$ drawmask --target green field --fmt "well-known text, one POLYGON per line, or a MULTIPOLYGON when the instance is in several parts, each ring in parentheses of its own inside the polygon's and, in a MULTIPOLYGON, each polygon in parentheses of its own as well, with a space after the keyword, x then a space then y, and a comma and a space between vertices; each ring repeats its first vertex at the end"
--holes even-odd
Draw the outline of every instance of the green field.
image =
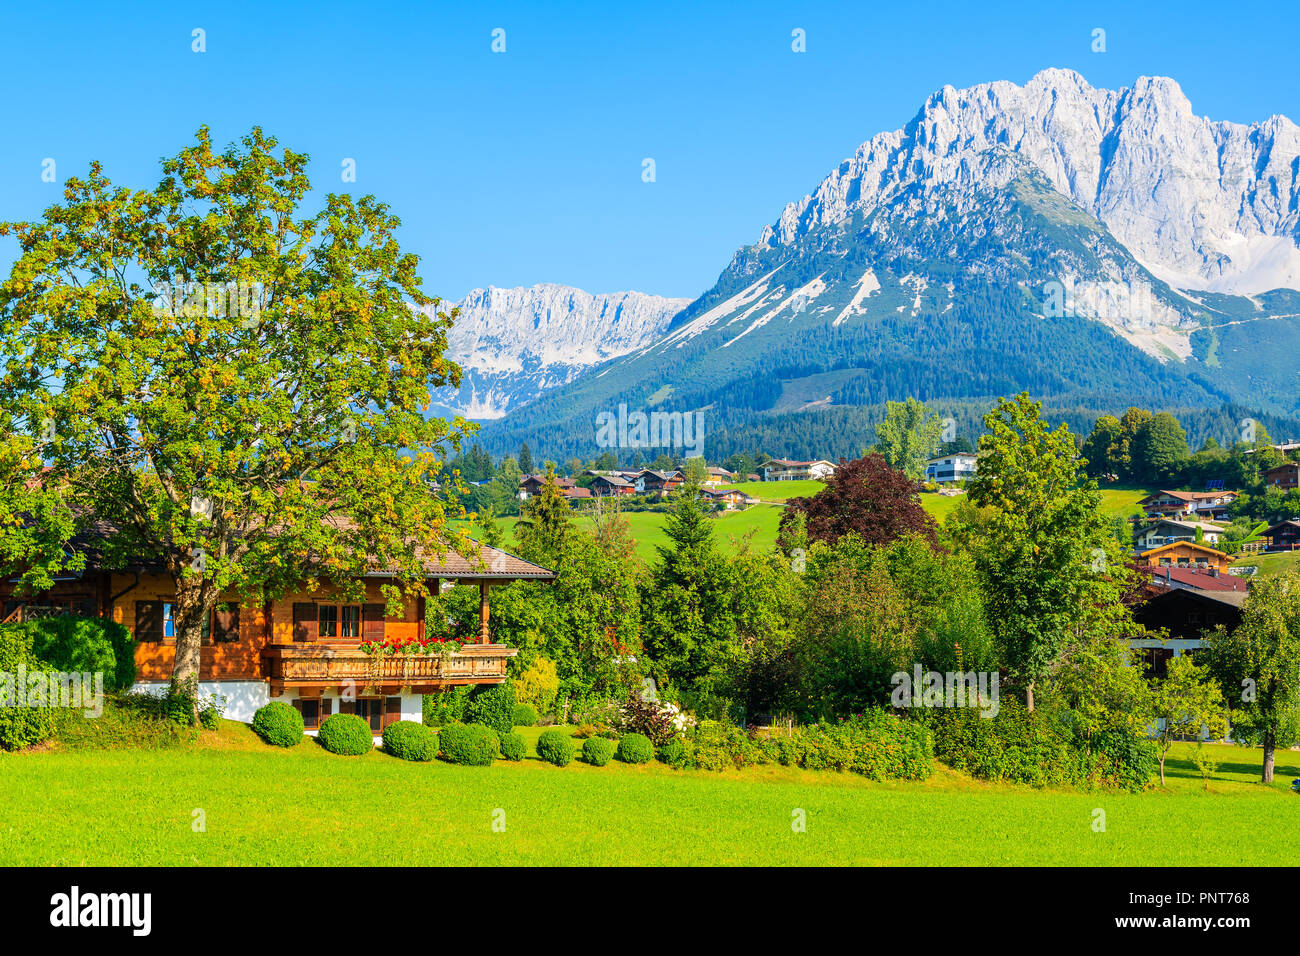
POLYGON ((1242 567, 1254 566, 1258 568, 1256 575, 1260 580, 1280 576, 1289 572, 1300 571, 1300 551, 1256 555, 1244 557, 1235 562, 1235 566, 1242 567))
POLYGON ((309 740, 287 752, 265 746, 243 725, 226 722, 189 751, 33 752, 0 756, 0 865, 422 865, 557 864, 951 865, 1058 864, 1099 865, 1290 865, 1300 853, 1300 832, 1293 826, 1300 799, 1286 788, 1300 770, 1296 752, 1279 752, 1276 785, 1257 784, 1260 751, 1223 746, 1220 771, 1207 794, 1181 746, 1170 766, 1170 788, 1138 794, 1053 792, 979 782, 943 768, 929 782, 873 783, 851 775, 767 767, 721 773, 675 771, 660 765, 591 767, 578 762, 559 769, 534 759, 484 768, 405 763, 377 751, 358 758, 334 757, 309 740), (800 810, 806 817, 806 832, 794 833, 790 824, 800 810), (1093 830, 1096 809, 1105 813, 1105 833, 1093 830))

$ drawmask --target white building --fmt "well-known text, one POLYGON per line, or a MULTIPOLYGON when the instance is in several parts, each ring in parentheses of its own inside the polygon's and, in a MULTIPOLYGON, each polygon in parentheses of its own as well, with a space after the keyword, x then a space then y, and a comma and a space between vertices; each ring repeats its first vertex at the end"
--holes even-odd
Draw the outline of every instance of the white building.
POLYGON ((768 481, 815 480, 827 478, 834 474, 836 467, 834 463, 824 460, 801 461, 782 459, 772 459, 762 467, 763 479, 768 481))
POLYGON ((942 484, 966 481, 975 476, 977 472, 977 454, 959 452, 930 459, 926 462, 925 475, 927 480, 942 484))

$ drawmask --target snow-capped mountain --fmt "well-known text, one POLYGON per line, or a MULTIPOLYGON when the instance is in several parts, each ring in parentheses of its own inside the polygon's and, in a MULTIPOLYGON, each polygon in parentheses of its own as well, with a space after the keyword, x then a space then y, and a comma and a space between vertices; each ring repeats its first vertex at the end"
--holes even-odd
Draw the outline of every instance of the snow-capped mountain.
POLYGON ((769 453, 824 457, 832 450, 800 437, 837 407, 867 407, 907 396, 971 407, 1023 389, 1081 417, 1138 403, 1157 408, 1218 408, 1233 402, 1281 416, 1300 412, 1300 128, 1281 116, 1247 126, 1198 118, 1174 80, 1148 77, 1118 91, 1093 89, 1076 72, 1047 69, 1022 86, 999 82, 933 94, 904 129, 875 135, 733 257, 713 288, 678 313, 661 336, 538 398, 525 414, 508 416, 482 435, 507 447, 532 434, 573 441, 563 453, 579 453, 594 414, 625 402, 673 410, 705 409, 725 442, 762 442, 769 453), (803 413, 798 423, 764 424, 803 413))
POLYGON ((541 283, 530 288, 476 289, 455 305, 461 311, 448 335, 449 356, 461 366, 464 374, 459 394, 449 389, 438 398, 470 419, 494 419, 554 388, 572 380, 585 369, 644 346, 664 331, 673 316, 692 301, 631 292, 594 295, 573 287, 541 283))
POLYGON ((760 245, 789 245, 818 226, 831 225, 896 201, 915 184, 921 196, 958 189, 954 213, 966 212, 978 186, 1001 188, 1018 173, 1016 164, 1000 161, 1011 153, 1042 171, 1054 189, 1103 222, 1114 236, 1151 273, 1179 288, 1245 294, 1300 287, 1300 129, 1282 115, 1248 125, 1199 118, 1174 79, 1143 76, 1130 88, 1113 91, 1093 88, 1075 71, 1052 69, 1039 74, 1022 87, 998 81, 958 91, 949 86, 932 95, 908 128, 875 136, 824 180, 813 194, 787 206, 776 223, 762 232, 760 245))

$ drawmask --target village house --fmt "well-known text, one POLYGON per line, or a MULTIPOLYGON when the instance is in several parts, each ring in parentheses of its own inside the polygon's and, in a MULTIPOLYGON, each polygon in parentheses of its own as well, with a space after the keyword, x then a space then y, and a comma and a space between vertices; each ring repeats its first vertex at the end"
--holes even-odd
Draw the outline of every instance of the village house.
POLYGON ((1263 475, 1266 485, 1270 487, 1276 487, 1286 490, 1294 489, 1300 486, 1300 463, 1294 462, 1288 462, 1267 470, 1263 475))
POLYGON ((1198 568, 1204 570, 1212 570, 1220 574, 1226 574, 1231 562, 1229 555, 1208 546, 1189 541, 1180 541, 1159 546, 1141 553, 1138 557, 1139 565, 1150 567, 1198 568))
MULTIPOLYGON (((518 496, 521 501, 526 501, 538 493, 546 481, 546 475, 529 474, 521 477, 518 496)), ((556 476, 554 482, 558 490, 563 494, 576 487, 576 480, 568 477, 556 476)))
POLYGON ((977 472, 977 455, 970 453, 954 453, 929 459, 926 463, 925 472, 925 480, 941 484, 947 484, 966 481, 975 476, 977 472))
MULTIPOLYGON (((326 584, 309 591, 306 580, 300 589, 251 606, 232 593, 213 612, 203 628, 198 694, 225 697, 227 718, 248 722, 259 707, 278 698, 300 710, 308 731, 314 731, 331 712, 356 713, 367 720, 376 736, 393 720, 422 721, 422 695, 461 685, 501 683, 515 649, 492 643, 489 622, 489 588, 517 580, 552 581, 555 573, 505 552, 482 545, 480 554, 468 557, 452 552, 425 562, 427 589, 436 595, 443 585, 480 588, 476 628, 472 641, 453 653, 370 655, 361 649, 362 642, 400 642, 425 639, 425 599, 409 596, 396 613, 389 613, 380 588, 395 581, 392 572, 378 569, 364 576, 364 598, 348 600, 326 584)), ((48 593, 27 597, 14 594, 14 580, 0 585, 6 621, 62 613, 107 617, 125 626, 135 638, 136 691, 162 694, 169 685, 176 652, 176 627, 173 580, 157 563, 147 561, 121 570, 102 567, 93 534, 78 540, 87 557, 87 570, 61 578, 48 593)))
POLYGON ((677 489, 684 483, 685 477, 681 471, 662 472, 648 469, 638 473, 634 481, 635 492, 639 494, 666 496, 677 489))
POLYGON ((824 460, 803 461, 782 459, 772 459, 762 466, 763 481, 819 480, 827 478, 834 474, 836 467, 834 463, 824 460))
POLYGON ((1131 639, 1128 644, 1141 652, 1147 667, 1146 676, 1153 678, 1165 678, 1170 659, 1187 654, 1195 654, 1204 647, 1206 634, 1220 625, 1233 629, 1241 622, 1242 608, 1247 598, 1247 591, 1212 591, 1193 589, 1168 589, 1156 594, 1137 607, 1133 613, 1134 620, 1150 631, 1164 631, 1169 635, 1167 640, 1153 638, 1131 639))
POLYGON ((735 481, 735 474, 721 467, 708 466, 706 469, 706 476, 701 483, 705 486, 719 486, 735 481))
POLYGON ((1300 548, 1300 519, 1287 519, 1274 525, 1262 533, 1267 545, 1267 551, 1291 551, 1300 548))
POLYGON ((722 504, 726 510, 733 510, 750 506, 757 503, 756 499, 737 489, 715 489, 703 488, 700 495, 707 501, 716 504, 722 504))
POLYGON ((1135 537, 1135 551, 1144 552, 1162 545, 1182 541, 1196 541, 1197 531, 1201 533, 1203 543, 1213 546, 1217 545, 1225 527, 1211 522, 1194 520, 1186 521, 1169 518, 1160 518, 1152 525, 1138 531, 1135 537))
POLYGON ((1141 499, 1138 503, 1148 517, 1178 517, 1189 516, 1205 519, 1225 520, 1229 518, 1229 508, 1239 495, 1234 491, 1217 490, 1201 492, 1163 490, 1141 499))
POLYGON ((1244 592, 1248 590, 1248 579, 1228 573, 1220 573, 1216 568, 1184 567, 1167 565, 1163 566, 1141 566, 1137 570, 1147 576, 1148 584, 1144 585, 1148 594, 1153 595, 1167 589, 1188 589, 1221 592, 1244 592))
POLYGON ((590 489, 593 495, 600 497, 614 495, 634 495, 636 490, 634 483, 630 481, 621 475, 613 473, 598 473, 588 472, 588 474, 594 475, 590 489))

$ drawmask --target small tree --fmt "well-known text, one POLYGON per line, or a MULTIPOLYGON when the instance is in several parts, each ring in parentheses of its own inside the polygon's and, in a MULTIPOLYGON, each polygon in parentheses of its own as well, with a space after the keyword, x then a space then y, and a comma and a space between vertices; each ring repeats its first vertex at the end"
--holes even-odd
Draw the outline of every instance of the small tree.
POLYGON ((554 463, 547 462, 544 483, 523 509, 523 516, 517 524, 516 534, 522 555, 528 560, 546 566, 554 566, 564 551, 565 539, 568 533, 570 520, 570 507, 557 487, 554 463))
POLYGON ((1273 782, 1276 746, 1287 746, 1295 732, 1297 708, 1300 703, 1300 573, 1291 573, 1285 577, 1255 582, 1245 603, 1241 624, 1231 630, 1222 625, 1209 635, 1207 654, 1211 670, 1229 701, 1241 703, 1232 710, 1232 722, 1236 737, 1257 739, 1263 748, 1262 781, 1273 782))
POLYGON ((1165 786, 1165 763, 1169 751, 1176 740, 1187 739, 1199 739, 1204 731, 1213 739, 1221 738, 1227 734, 1227 719, 1221 691, 1213 682, 1207 681, 1202 671, 1189 656, 1183 655, 1170 659, 1166 678, 1154 682, 1150 696, 1152 716, 1162 722, 1156 733, 1161 786, 1165 786))

